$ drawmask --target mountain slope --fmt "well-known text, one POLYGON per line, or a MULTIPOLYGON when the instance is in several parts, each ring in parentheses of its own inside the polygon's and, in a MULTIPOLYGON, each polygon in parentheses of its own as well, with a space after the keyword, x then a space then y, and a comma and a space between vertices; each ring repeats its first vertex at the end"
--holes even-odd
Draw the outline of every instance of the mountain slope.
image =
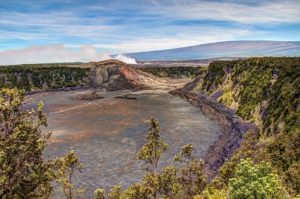
POLYGON ((139 61, 154 61, 161 60, 159 61, 174 60, 192 60, 212 58, 229 57, 242 57, 265 56, 300 56, 300 41, 229 41, 225 42, 221 42, 205 44, 187 47, 164 50, 145 52, 133 53, 129 53, 125 55, 131 57, 139 61))

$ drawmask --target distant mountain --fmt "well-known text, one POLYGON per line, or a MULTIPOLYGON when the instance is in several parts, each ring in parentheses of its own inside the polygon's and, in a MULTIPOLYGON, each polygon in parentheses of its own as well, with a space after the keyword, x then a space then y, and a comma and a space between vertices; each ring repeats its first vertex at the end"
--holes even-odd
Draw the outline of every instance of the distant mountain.
POLYGON ((265 56, 300 56, 300 41, 228 41, 226 42, 222 42, 203 44, 194 46, 178 48, 166 50, 151 51, 147 52, 129 53, 125 55, 135 59, 138 61, 153 61, 190 60, 208 59, 212 58, 229 57, 242 57, 265 56))

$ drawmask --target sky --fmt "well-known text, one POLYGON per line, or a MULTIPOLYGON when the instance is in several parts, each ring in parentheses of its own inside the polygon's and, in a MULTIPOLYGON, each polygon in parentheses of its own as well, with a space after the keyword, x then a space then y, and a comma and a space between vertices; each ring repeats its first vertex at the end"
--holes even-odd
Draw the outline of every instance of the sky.
POLYGON ((167 49, 214 42, 237 40, 266 40, 289 41, 300 41, 300 0, 192 0, 0 0, 0 63, 11 62, 12 57, 17 55, 31 62, 42 61, 63 61, 67 59, 76 62, 78 57, 87 60, 104 58, 111 54, 167 49))

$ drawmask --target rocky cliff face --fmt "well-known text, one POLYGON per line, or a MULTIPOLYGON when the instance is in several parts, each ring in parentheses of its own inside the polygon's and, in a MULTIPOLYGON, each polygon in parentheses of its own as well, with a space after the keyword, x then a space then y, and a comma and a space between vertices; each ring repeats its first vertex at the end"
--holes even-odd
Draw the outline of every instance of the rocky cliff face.
POLYGON ((114 90, 131 89, 135 88, 139 86, 138 83, 133 80, 130 75, 138 75, 124 63, 119 61, 112 60, 110 61, 93 63, 93 65, 90 70, 90 83, 92 87, 97 88, 104 88, 108 90, 114 90), (132 74, 129 73, 131 72, 132 74))
POLYGON ((217 101, 237 111, 237 115, 245 120, 252 121, 263 128, 261 129, 269 134, 274 134, 293 129, 299 125, 294 118, 300 119, 298 115, 299 111, 299 86, 300 79, 299 75, 300 65, 300 58, 267 58, 254 58, 238 61, 223 61, 213 62, 208 68, 206 75, 197 79, 192 83, 185 87, 184 90, 197 93, 203 93, 208 94, 209 98, 217 101))
POLYGON ((294 168, 299 164, 300 150, 299 152, 300 122, 300 58, 283 58, 263 57, 261 58, 253 58, 237 61, 220 61, 211 63, 206 74, 197 78, 191 83, 181 89, 176 91, 176 93, 189 99, 190 101, 215 118, 224 126, 224 130, 219 139, 208 151, 204 158, 206 162, 206 167, 208 170, 217 171, 220 166, 231 157, 235 150, 238 149, 243 137, 244 133, 251 129, 255 130, 254 123, 258 128, 260 137, 257 141, 258 148, 264 152, 264 156, 261 159, 269 160, 273 167, 277 169, 292 189, 299 193, 299 188, 294 183, 295 179, 284 177, 288 173, 296 172, 294 168))

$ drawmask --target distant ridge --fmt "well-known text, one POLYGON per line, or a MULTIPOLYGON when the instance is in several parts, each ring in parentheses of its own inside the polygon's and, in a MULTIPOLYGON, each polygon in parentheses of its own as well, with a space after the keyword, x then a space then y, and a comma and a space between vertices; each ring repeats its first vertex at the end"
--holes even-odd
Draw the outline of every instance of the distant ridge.
POLYGON ((186 60, 194 60, 215 58, 226 57, 242 57, 265 56, 300 56, 300 41, 227 41, 225 42, 221 42, 204 44, 186 47, 163 50, 145 52, 129 53, 125 55, 135 59, 138 61, 163 61, 186 60))

